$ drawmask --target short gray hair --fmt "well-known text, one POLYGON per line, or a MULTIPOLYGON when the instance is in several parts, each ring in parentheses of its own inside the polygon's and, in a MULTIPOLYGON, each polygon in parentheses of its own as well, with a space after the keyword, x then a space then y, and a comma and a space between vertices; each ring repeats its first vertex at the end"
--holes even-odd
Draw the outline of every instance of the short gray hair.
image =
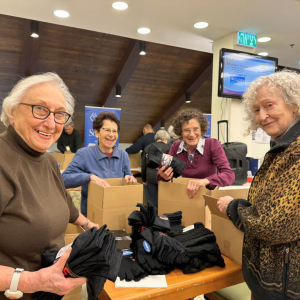
POLYGON ((251 131, 256 130, 258 126, 255 121, 255 116, 253 108, 253 104, 255 101, 257 96, 257 92, 261 87, 266 86, 270 92, 274 92, 277 88, 280 94, 280 95, 288 105, 296 105, 298 108, 298 116, 300 113, 300 75, 293 71, 288 70, 284 70, 272 74, 267 76, 263 76, 258 78, 252 82, 247 90, 243 96, 243 107, 245 115, 244 120, 248 123, 247 134, 251 133, 251 131))
POLYGON ((166 140, 170 139, 170 136, 167 131, 163 130, 159 130, 155 135, 155 141, 162 140, 166 140))
POLYGON ((66 102, 66 111, 72 115, 74 111, 75 101, 68 88, 63 81, 57 74, 52 72, 47 72, 49 73, 38 74, 23 78, 15 85, 8 95, 3 101, 1 113, 1 120, 6 127, 10 125, 9 118, 13 117, 12 116, 12 110, 19 104, 26 94, 31 88, 43 83, 48 83, 52 84, 60 90, 66 102))
POLYGON ((71 119, 66 123, 64 124, 64 128, 69 127, 67 126, 72 126, 74 129, 75 125, 74 123, 71 119))

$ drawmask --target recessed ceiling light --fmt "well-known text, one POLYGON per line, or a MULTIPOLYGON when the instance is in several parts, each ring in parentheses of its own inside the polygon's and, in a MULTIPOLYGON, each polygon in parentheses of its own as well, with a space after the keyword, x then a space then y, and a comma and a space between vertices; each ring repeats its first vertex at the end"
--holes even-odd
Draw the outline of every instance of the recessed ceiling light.
POLYGON ((268 56, 268 53, 266 52, 261 52, 259 53, 258 54, 258 55, 263 56, 268 56))
POLYGON ((31 37, 36 38, 40 37, 39 36, 37 33, 33 33, 32 32, 31 37))
POLYGON ((113 8, 117 10, 124 10, 128 8, 128 4, 124 2, 114 2, 112 5, 113 8))
POLYGON ((272 39, 269 37, 263 37, 261 38, 260 38, 256 41, 261 42, 268 42, 272 39))
POLYGON ((56 10, 52 13, 56 16, 62 18, 66 18, 70 16, 70 15, 67 11, 61 10, 56 10))
POLYGON ((136 31, 141 34, 147 34, 151 32, 152 31, 148 28, 140 28, 136 31))
POLYGON ((199 23, 195 23, 194 26, 196 28, 206 28, 209 24, 206 22, 197 22, 199 23))

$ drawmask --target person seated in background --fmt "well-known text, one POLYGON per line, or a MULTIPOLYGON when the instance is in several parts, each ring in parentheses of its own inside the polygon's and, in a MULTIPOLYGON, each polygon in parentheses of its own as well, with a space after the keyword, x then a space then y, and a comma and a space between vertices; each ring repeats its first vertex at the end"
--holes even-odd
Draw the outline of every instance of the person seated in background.
POLYGON ((80 132, 74 128, 74 123, 71 121, 64 125, 64 129, 62 133, 57 142, 57 148, 61 151, 59 152, 64 153, 65 151, 69 151, 73 153, 76 153, 79 148, 81 148, 82 145, 80 132))
POLYGON ((38 291, 51 292, 59 295, 63 295, 86 282, 86 278, 64 278, 63 270, 71 251, 65 252, 55 264, 47 268, 41 268, 42 255, 45 250, 58 250, 65 245, 64 238, 68 222, 83 226, 84 230, 100 226, 86 219, 75 207, 70 196, 65 189, 57 163, 52 155, 46 151, 60 136, 64 125, 72 115, 75 102, 67 87, 60 77, 54 73, 46 73, 27 77, 18 82, 3 102, 1 114, 1 120, 7 128, 5 132, 0 135, 0 228, 1 235, 0 250, 0 300, 21 298, 25 300, 32 299, 31 294, 38 291))
POLYGON ((148 150, 152 144, 153 145, 158 148, 162 152, 167 154, 169 152, 170 146, 167 142, 170 137, 168 133, 164 130, 159 130, 155 135, 155 142, 147 146, 144 151, 142 159, 142 181, 145 188, 146 198, 147 202, 151 202, 158 209, 158 192, 157 173, 157 169, 153 169, 147 166, 148 154, 148 150))
POLYGON ((174 128, 171 124, 168 129, 168 134, 169 132, 170 137, 168 141, 168 143, 170 146, 170 148, 173 144, 175 142, 180 140, 179 136, 176 135, 174 131, 174 128))
MULTIPOLYGON (((222 146, 218 140, 211 138, 204 138, 203 136, 209 126, 207 120, 200 110, 193 108, 188 108, 178 112, 173 121, 174 131, 176 135, 181 136, 183 140, 174 143, 169 151, 169 155, 179 158, 187 164, 183 172, 182 177, 195 178, 190 180, 187 187, 187 193, 190 198, 194 197, 202 185, 210 189, 214 189, 217 185, 222 187, 231 185, 235 179, 234 173, 230 166, 222 146)), ((168 181, 172 179, 173 175, 173 170, 171 167, 167 168, 164 166, 159 169, 157 176, 158 181, 162 179, 168 181)))
POLYGON ((154 138, 155 134, 151 125, 150 124, 146 124, 143 129, 143 136, 138 139, 135 143, 126 149, 124 150, 129 154, 135 154, 140 152, 141 151, 143 152, 146 146, 154 142, 154 138))
POLYGON ((72 161, 62 175, 66 189, 82 186, 81 211, 83 215, 87 216, 87 207, 88 183, 91 181, 104 187, 108 187, 110 186, 105 179, 108 178, 118 178, 125 177, 126 182, 137 182, 130 170, 130 163, 128 155, 125 151, 117 147, 115 144, 119 136, 120 128, 120 121, 114 113, 110 112, 101 112, 93 122, 93 129, 98 140, 99 138, 98 145, 83 148, 78 150, 72 161))

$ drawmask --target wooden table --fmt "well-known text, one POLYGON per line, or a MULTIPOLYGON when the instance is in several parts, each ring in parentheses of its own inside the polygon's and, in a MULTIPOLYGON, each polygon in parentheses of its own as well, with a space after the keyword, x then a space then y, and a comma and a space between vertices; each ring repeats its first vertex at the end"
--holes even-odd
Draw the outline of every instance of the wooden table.
POLYGON ((141 300, 145 299, 166 300, 181 300, 191 298, 201 294, 205 294, 240 283, 245 282, 242 273, 242 267, 235 263, 225 256, 223 256, 226 266, 225 268, 215 267, 206 269, 198 273, 185 275, 181 270, 176 269, 166 276, 168 285, 168 288, 114 288, 115 284, 109 281, 107 281, 101 294, 99 295, 98 300, 141 300))

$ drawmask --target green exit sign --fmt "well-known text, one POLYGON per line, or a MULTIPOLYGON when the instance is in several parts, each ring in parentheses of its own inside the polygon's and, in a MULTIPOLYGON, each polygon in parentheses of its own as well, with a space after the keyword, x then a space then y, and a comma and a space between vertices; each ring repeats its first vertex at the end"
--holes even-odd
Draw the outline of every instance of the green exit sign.
POLYGON ((255 35, 243 32, 237 32, 236 35, 236 44, 238 45, 255 48, 257 45, 257 36, 255 35))

